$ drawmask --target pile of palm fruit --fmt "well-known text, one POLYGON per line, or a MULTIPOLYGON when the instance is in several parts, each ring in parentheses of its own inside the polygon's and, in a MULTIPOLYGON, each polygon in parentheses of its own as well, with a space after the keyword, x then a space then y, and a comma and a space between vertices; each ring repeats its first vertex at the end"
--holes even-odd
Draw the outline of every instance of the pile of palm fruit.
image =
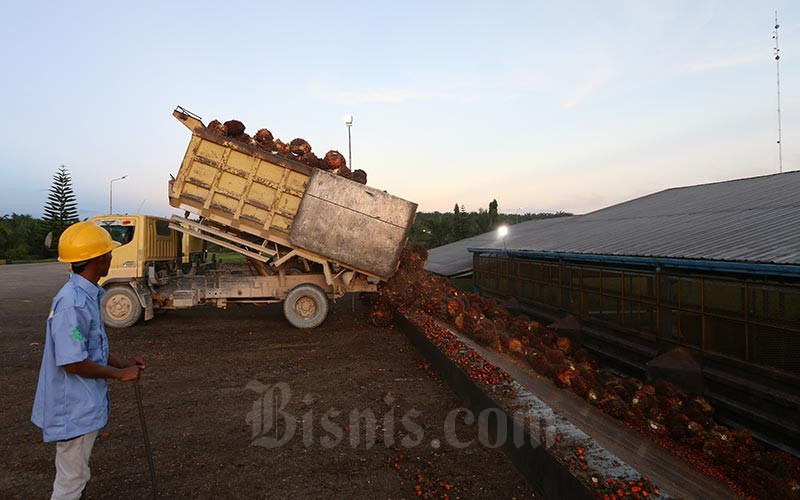
POLYGON ((671 383, 660 381, 649 383, 633 377, 621 377, 602 367, 599 360, 568 338, 561 337, 524 315, 512 315, 492 299, 456 289, 445 279, 423 270, 427 252, 421 245, 403 251, 398 272, 383 285, 373 307, 371 319, 378 326, 389 325, 398 310, 427 315, 485 346, 521 359, 535 372, 552 380, 556 385, 581 397, 607 414, 624 422, 685 459, 708 474, 721 479, 738 495, 759 498, 800 498, 800 461, 786 453, 767 449, 744 428, 732 429, 717 423, 712 405, 703 396, 687 394, 671 383))
POLYGON ((275 138, 269 129, 262 128, 252 137, 245 132, 246 128, 242 122, 237 120, 230 120, 223 123, 215 119, 208 124, 207 129, 213 132, 227 137, 241 143, 303 163, 311 167, 322 169, 363 184, 367 183, 367 175, 365 171, 358 169, 352 172, 346 164, 346 160, 342 154, 334 150, 328 151, 322 159, 312 152, 312 146, 305 140, 301 138, 295 138, 287 143, 275 138))

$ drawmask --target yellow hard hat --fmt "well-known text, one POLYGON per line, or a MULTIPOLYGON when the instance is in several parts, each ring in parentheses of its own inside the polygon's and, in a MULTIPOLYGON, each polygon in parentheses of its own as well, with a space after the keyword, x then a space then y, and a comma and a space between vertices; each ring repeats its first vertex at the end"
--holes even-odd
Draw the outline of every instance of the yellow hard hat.
POLYGON ((121 244, 112 240, 110 233, 93 222, 85 221, 76 223, 68 227, 60 236, 58 246, 59 261, 69 263, 82 262, 106 254, 121 244))

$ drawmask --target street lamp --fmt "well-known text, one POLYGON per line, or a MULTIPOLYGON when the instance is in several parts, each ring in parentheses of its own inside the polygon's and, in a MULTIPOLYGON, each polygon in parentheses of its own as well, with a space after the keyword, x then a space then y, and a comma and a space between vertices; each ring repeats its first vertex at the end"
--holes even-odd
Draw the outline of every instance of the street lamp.
POLYGON ((504 225, 503 225, 498 228, 497 233, 498 231, 498 236, 502 238, 504 246, 504 250, 507 254, 506 241, 506 235, 507 237, 509 231, 508 226, 504 225))
POLYGON ((353 123, 353 115, 352 114, 345 116, 345 123, 347 127, 348 131, 348 165, 351 171, 352 169, 351 142, 351 127, 353 123))
POLYGON ((109 193, 109 215, 113 214, 113 182, 121 180, 127 178, 127 175, 124 175, 124 176, 117 178, 111 180, 109 184, 110 188, 109 193))

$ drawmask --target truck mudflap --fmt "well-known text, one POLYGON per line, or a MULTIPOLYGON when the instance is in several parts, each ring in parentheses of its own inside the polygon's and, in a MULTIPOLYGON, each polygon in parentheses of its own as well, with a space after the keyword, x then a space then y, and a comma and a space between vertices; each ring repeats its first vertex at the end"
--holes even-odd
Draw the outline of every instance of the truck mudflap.
POLYGON ((152 296, 146 285, 140 281, 131 281, 130 284, 136 293, 141 305, 144 309, 144 320, 147 321, 154 317, 152 296))

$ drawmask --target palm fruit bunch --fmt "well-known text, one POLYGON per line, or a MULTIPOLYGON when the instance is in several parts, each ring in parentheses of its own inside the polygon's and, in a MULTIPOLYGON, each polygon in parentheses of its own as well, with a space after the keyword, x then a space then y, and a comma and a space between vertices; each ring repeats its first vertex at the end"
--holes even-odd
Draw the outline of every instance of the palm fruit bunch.
POLYGON ((350 176, 350 179, 361 184, 366 185, 367 181, 367 175, 365 171, 361 169, 357 169, 353 171, 350 176))
POLYGON ((640 390, 635 392, 630 402, 632 409, 644 415, 656 404, 655 394, 644 390, 640 390))
MULTIPOLYGON (((239 140, 243 135, 246 128, 244 124, 240 121, 236 120, 228 120, 223 125, 225 129, 225 135, 232 138, 239 140)), ((241 142, 245 142, 243 139, 241 142)))
POLYGON ((344 156, 337 151, 331 150, 326 153, 323 160, 323 164, 322 168, 326 170, 335 170, 346 166, 346 162, 344 156))
POLYGON ((618 395, 610 394, 597 403, 597 406, 605 413, 619 419, 624 419, 628 413, 628 406, 618 395))
POLYGON ((343 155, 335 150, 328 151, 322 159, 312 152, 312 147, 305 139, 299 138, 293 139, 287 143, 275 138, 270 130, 262 128, 252 137, 245 132, 246 128, 242 122, 237 120, 229 120, 223 123, 215 119, 210 122, 206 128, 212 132, 229 138, 238 142, 300 162, 313 168, 323 169, 362 184, 367 184, 367 175, 365 171, 360 169, 351 172, 343 155))
POLYGON ((380 327, 384 327, 388 326, 392 324, 394 320, 394 312, 392 308, 381 308, 376 306, 371 313, 370 318, 370 322, 374 325, 380 327))

